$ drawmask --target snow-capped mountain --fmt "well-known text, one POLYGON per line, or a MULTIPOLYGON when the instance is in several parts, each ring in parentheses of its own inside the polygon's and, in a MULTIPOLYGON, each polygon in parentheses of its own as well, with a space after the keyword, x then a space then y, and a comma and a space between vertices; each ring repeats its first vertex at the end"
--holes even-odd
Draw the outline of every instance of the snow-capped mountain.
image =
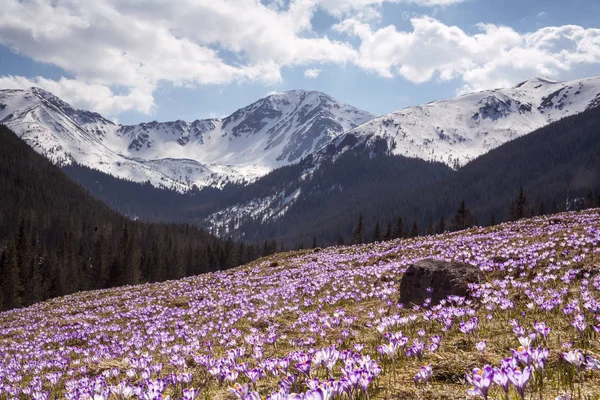
POLYGON ((313 153, 302 165, 301 179, 275 187, 261 197, 230 205, 210 215, 206 220, 206 225, 216 233, 222 235, 232 234, 240 225, 240 221, 251 219, 262 222, 273 221, 283 216, 300 197, 309 195, 305 181, 324 163, 334 161, 347 151, 372 154, 391 154, 442 162, 455 169, 499 146, 511 140, 529 133, 560 119, 600 105, 600 76, 567 82, 558 82, 542 78, 534 78, 507 89, 488 90, 408 108, 376 118, 335 138, 329 143, 313 153))
POLYGON ((508 141, 531 132, 561 118, 578 113, 600 104, 600 76, 567 82, 558 82, 542 78, 534 78, 507 89, 487 90, 407 108, 378 117, 338 137, 331 143, 327 153, 336 155, 360 145, 380 143, 382 139, 387 143, 387 150, 393 154, 442 162, 456 168, 508 141))
POLYGON ((57 164, 66 165, 75 162, 118 177, 142 182, 149 181, 154 185, 185 190, 195 185, 221 187, 228 182, 250 182, 278 167, 294 163, 322 146, 338 135, 371 119, 373 115, 337 101, 322 93, 313 91, 293 91, 271 95, 235 112, 226 118, 192 121, 153 122, 127 126, 115 124, 96 113, 75 109, 55 96, 39 88, 25 90, 0 90, 0 123, 7 125, 36 150, 57 164))

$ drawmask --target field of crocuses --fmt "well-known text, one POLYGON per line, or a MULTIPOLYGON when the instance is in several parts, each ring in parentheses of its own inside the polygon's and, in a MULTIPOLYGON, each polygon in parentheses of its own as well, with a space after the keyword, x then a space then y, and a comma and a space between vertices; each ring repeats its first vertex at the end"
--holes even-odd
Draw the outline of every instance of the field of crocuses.
POLYGON ((462 399, 472 396, 488 399, 600 399, 600 209, 518 221, 489 228, 360 246, 281 254, 236 269, 175 281, 83 293, 0 314, 0 399, 273 399, 462 399), (397 304, 399 281, 408 264, 423 258, 458 260, 478 265, 485 273, 487 282, 472 287, 472 298, 451 297, 438 306, 427 303, 406 309, 397 304))

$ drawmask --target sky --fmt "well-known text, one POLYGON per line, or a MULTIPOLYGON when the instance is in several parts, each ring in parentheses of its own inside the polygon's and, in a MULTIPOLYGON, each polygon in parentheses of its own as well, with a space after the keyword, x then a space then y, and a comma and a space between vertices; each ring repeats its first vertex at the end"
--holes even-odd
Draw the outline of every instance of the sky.
POLYGON ((121 123, 130 124, 149 121, 190 120, 225 116, 271 93, 295 89, 320 90, 341 101, 379 115, 406 107, 477 90, 511 86, 534 76, 542 76, 558 80, 575 79, 600 74, 600 0, 173 0, 3 0, 0 22, 0 89, 42 87, 78 108, 92 110, 121 123))

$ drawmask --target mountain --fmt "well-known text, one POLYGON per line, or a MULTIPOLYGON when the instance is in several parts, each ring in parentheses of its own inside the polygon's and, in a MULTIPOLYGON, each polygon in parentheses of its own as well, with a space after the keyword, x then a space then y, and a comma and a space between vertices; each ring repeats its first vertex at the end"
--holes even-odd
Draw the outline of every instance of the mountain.
MULTIPOLYGON (((480 224, 488 224, 493 214, 497 222, 506 219, 509 206, 523 187, 534 215, 550 211, 577 209, 586 205, 600 205, 600 137, 597 130, 600 125, 600 107, 593 107, 581 113, 556 121, 529 134, 516 138, 481 156, 455 171, 444 164, 390 154, 383 139, 369 144, 365 142, 355 144, 354 151, 347 151, 328 158, 322 156, 333 153, 320 152, 319 168, 314 168, 315 160, 309 157, 299 164, 276 170, 245 188, 242 195, 232 198, 232 204, 222 203, 223 207, 206 218, 204 225, 218 235, 232 235, 237 238, 257 241, 275 237, 289 246, 308 245, 316 238, 320 246, 350 240, 359 215, 363 215, 367 232, 371 234, 378 220, 384 229, 388 222, 395 224, 398 216, 403 216, 407 231, 415 222, 423 233, 429 225, 443 216, 447 222, 463 199, 480 224), (373 158, 367 148, 378 149, 373 158)), ((353 136, 347 135, 345 140, 349 143, 353 136)))
POLYGON ((534 78, 507 89, 487 90, 411 107, 376 118, 335 138, 325 151, 337 157, 341 153, 359 146, 368 148, 383 141, 391 154, 442 162, 454 168, 459 167, 506 142, 524 135, 567 116, 579 113, 600 104, 600 76, 566 82, 558 82, 542 78, 534 78))
POLYGON ((89 289, 97 289, 135 283, 160 281, 233 267, 273 251, 274 245, 261 248, 219 239, 196 227, 188 225, 154 224, 131 220, 116 212, 100 201, 94 198, 56 166, 34 151, 5 126, 0 125, 0 310, 14 308, 34 303, 47 298, 89 289))
POLYGON ((0 122, 14 131, 34 149, 55 163, 63 166, 75 163, 93 168, 113 176, 139 182, 149 181, 154 186, 186 191, 193 187, 220 187, 233 182, 245 183, 250 182, 278 167, 296 162, 328 142, 334 137, 371 119, 373 115, 337 101, 322 93, 313 91, 293 91, 269 95, 223 119, 142 123, 138 125, 118 125, 96 113, 75 109, 52 94, 38 88, 26 90, 0 90, 0 122))

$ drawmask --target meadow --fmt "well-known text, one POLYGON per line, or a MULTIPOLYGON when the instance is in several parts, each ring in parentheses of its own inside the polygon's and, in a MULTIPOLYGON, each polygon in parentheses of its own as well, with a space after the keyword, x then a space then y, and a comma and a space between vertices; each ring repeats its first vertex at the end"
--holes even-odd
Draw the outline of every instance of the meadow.
POLYGON ((274 255, 238 268, 179 280, 79 293, 0 314, 0 399, 145 399, 266 399, 343 400, 408 399, 600 399, 600 209, 526 219, 487 228, 363 245, 299 251, 274 255), (469 298, 451 297, 436 306, 427 302, 407 308, 398 304, 400 280, 408 265, 425 258, 462 261, 476 265, 485 273, 485 282, 472 285, 469 298))

